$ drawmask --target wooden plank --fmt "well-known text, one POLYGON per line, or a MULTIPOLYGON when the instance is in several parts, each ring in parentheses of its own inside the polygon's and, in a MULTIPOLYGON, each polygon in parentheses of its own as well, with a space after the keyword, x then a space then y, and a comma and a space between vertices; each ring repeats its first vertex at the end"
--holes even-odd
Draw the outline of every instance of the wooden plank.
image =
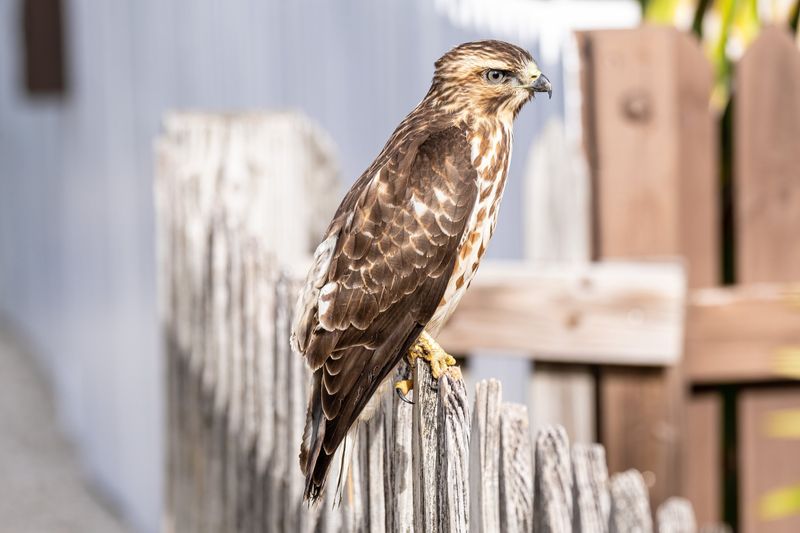
POLYGON ((501 383, 492 379, 479 382, 476 386, 475 403, 471 428, 470 445, 470 521, 473 531, 486 532, 499 531, 500 526, 499 503, 499 468, 501 383))
POLYGON ((677 494, 681 487, 680 456, 681 450, 678 445, 680 421, 676 413, 679 395, 669 388, 678 384, 673 380, 667 381, 664 369, 603 368, 600 398, 602 407, 601 442, 605 445, 609 470, 616 473, 625 470, 631 465, 637 465, 643 468, 653 500, 656 504, 673 495, 677 494))
POLYGON ((460 372, 457 367, 449 370, 438 382, 439 392, 438 397, 439 431, 438 463, 437 480, 440 512, 439 521, 439 530, 443 532, 466 533, 470 530, 469 523, 470 508, 469 481, 469 464, 470 414, 465 384, 461 378, 460 372))
POLYGON ((610 533, 652 533, 653 527, 647 490, 642 474, 635 470, 629 470, 615 475, 611 478, 610 487, 611 499, 612 503, 611 508, 610 533))
MULTIPOLYGON (((595 181, 596 256, 600 258, 642 258, 676 254, 687 259, 690 286, 713 285, 718 278, 716 140, 714 118, 708 106, 713 79, 710 68, 696 42, 671 28, 646 27, 627 31, 594 32, 584 35, 585 87, 591 101, 587 107, 593 115, 588 118, 592 175, 595 181)), ((681 407, 683 392, 679 367, 657 373, 605 367, 600 374, 600 413, 601 433, 612 471, 634 467, 646 471, 653 484, 651 494, 656 503, 680 490, 681 407), (636 403, 620 403, 635 398, 636 403)))
POLYGON ((714 81, 713 70, 695 38, 687 32, 673 32, 675 57, 678 109, 675 115, 678 147, 677 162, 678 169, 677 188, 678 232, 676 237, 677 241, 673 248, 655 249, 647 253, 679 253, 687 260, 688 287, 713 287, 720 283, 721 275, 719 244, 721 236, 720 224, 719 179, 718 118, 709 103, 714 81))
POLYGON ((672 497, 660 505, 657 511, 658 533, 695 533, 697 530, 697 526, 694 513, 690 502, 684 498, 672 497))
POLYGON ((573 499, 574 503, 573 524, 574 531, 589 531, 599 533, 608 533, 609 526, 611 502, 608 486, 608 473, 605 458, 604 448, 598 444, 573 444, 571 456, 573 472, 573 499))
POLYGON ((740 526, 743 533, 766 531, 777 533, 800 531, 800 463, 797 459, 800 455, 800 396, 796 387, 748 389, 741 391, 738 406, 738 418, 740 481, 739 495, 740 503, 740 526))
POLYGON ((690 292, 686 337, 686 374, 693 383, 717 383, 750 382, 773 379, 800 378, 800 288, 796 285, 763 283, 729 288, 699 290, 690 292))
POLYGON ((536 439, 535 458, 534 501, 534 531, 563 533, 572 532, 573 501, 572 496, 572 475, 568 437, 563 427, 551 426, 540 431, 536 439))
POLYGON ((438 444, 439 420, 437 411, 438 397, 435 391, 437 384, 430 371, 430 366, 426 364, 415 364, 413 372, 414 386, 414 398, 412 426, 412 451, 414 518, 414 531, 435 533, 439 531, 441 509, 438 504, 437 483, 436 477, 438 458, 438 444))
POLYGON ((533 498, 534 492, 533 481, 534 477, 532 464, 533 454, 527 408, 523 405, 510 403, 502 403, 500 413, 500 449, 499 482, 500 525, 501 531, 531 531, 533 527, 533 498))
POLYGON ((691 286, 715 284, 717 277, 717 215, 714 117, 708 107, 713 80, 711 68, 699 47, 690 37, 670 28, 649 26, 632 30, 590 32, 584 36, 589 40, 584 59, 590 72, 585 84, 591 85, 592 139, 597 156, 591 160, 596 189, 597 250, 599 257, 638 257, 667 254, 686 255, 691 265, 691 286))
POLYGON ((531 420, 533 435, 548 425, 562 425, 573 442, 587 443, 596 442, 596 419, 595 415, 596 387, 594 371, 589 366, 549 363, 536 361, 534 366, 530 389, 531 420))
POLYGON ((621 364, 660 365, 675 361, 681 352, 685 294, 682 265, 675 263, 642 263, 608 262, 595 264, 542 266, 498 263, 485 265, 438 338, 444 348, 454 353, 467 353, 481 348, 536 355, 537 360, 621 364))
POLYGON ((796 246, 797 230, 800 223, 800 132, 800 53, 788 32, 778 27, 766 27, 749 47, 736 67, 736 111, 734 115, 734 159, 737 279, 740 283, 794 281, 800 280, 800 247, 796 246))
MULTIPOLYGON (((387 480, 389 484, 387 502, 387 524, 390 531, 401 533, 412 533, 414 529, 413 499, 412 488, 412 406, 399 399, 394 393, 384 398, 384 403, 389 405, 385 407, 392 415, 386 418, 387 449, 386 464, 390 473, 387 480)), ((401 362, 396 375, 397 379, 403 379, 410 374, 405 362, 401 362)))
POLYGON ((700 393, 691 393, 687 401, 686 420, 687 441, 682 462, 683 474, 683 487, 682 494, 692 503, 698 524, 708 524, 721 522, 722 518, 723 457, 722 398, 718 392, 709 391, 700 393))

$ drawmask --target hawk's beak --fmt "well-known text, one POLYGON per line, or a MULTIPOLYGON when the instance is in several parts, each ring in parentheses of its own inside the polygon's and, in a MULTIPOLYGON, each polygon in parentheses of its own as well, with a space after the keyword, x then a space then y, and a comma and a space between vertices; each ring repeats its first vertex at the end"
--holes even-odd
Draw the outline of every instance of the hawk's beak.
POLYGON ((534 82, 529 88, 535 92, 546 92, 549 98, 553 97, 552 96, 552 86, 548 78, 544 74, 540 74, 534 82))

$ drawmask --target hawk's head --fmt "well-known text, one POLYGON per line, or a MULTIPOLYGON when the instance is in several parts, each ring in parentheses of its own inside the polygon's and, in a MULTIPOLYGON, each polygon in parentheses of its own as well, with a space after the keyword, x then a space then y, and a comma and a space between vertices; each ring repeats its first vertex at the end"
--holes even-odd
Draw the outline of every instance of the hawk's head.
POLYGON ((465 43, 454 48, 438 59, 429 97, 440 107, 448 111, 475 117, 513 119, 524 104, 537 92, 552 92, 550 82, 541 72, 530 54, 522 48, 502 41, 488 40, 465 43))

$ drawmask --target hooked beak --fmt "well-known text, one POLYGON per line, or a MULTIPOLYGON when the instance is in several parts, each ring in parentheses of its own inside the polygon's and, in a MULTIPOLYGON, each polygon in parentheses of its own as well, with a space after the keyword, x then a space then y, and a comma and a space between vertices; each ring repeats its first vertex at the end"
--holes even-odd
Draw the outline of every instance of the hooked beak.
POLYGON ((552 86, 548 78, 544 74, 540 74, 537 78, 529 88, 531 90, 534 92, 545 92, 548 94, 548 98, 552 98, 552 86))

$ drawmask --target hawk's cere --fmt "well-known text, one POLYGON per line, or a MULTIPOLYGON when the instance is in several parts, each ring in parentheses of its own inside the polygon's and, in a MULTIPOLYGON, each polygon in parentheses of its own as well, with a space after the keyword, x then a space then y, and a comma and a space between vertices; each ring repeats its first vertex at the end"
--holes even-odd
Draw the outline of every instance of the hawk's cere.
MULTIPOLYGON (((512 122, 521 108, 537 92, 551 92, 551 86, 527 51, 499 40, 464 43, 437 60, 432 84, 425 98, 399 125, 379 155, 345 196, 314 255, 313 264, 297 303, 292 342, 314 373, 299 463, 306 478, 305 497, 314 501, 321 493, 334 454, 358 418, 367 416, 369 401, 411 347, 415 353, 442 352, 432 339, 457 305, 473 277, 493 231, 505 183, 511 152, 512 122)), ((453 362, 445 355, 436 362, 435 370, 453 362)))

